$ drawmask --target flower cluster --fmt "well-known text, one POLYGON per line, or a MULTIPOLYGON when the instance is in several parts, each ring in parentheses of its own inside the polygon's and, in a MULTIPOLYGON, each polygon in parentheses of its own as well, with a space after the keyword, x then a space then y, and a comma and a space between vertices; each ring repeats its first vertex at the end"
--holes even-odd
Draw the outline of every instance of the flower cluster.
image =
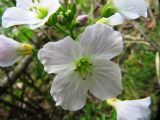
MULTIPOLYGON (((122 52, 123 48, 123 41, 122 36, 120 32, 114 30, 111 26, 122 24, 126 20, 130 20, 138 18, 141 16, 147 17, 147 8, 145 0, 108 0, 107 4, 101 9, 102 18, 97 21, 96 23, 85 28, 84 32, 80 35, 80 39, 76 38, 73 33, 73 28, 69 25, 65 28, 68 28, 70 32, 70 36, 68 36, 63 39, 56 42, 50 42, 45 45, 40 49, 38 53, 38 57, 44 66, 45 71, 50 74, 52 73, 56 74, 50 92, 53 98, 56 102, 57 107, 59 104, 63 109, 73 111, 79 110, 85 105, 87 97, 88 92, 92 93, 93 95, 101 100, 107 100, 107 103, 115 108, 117 112, 117 120, 149 120, 150 114, 149 106, 150 102, 150 97, 141 100, 127 101, 121 101, 115 98, 116 97, 121 94, 122 90, 121 79, 122 78, 121 71, 118 65, 111 60, 122 52)), ((16 25, 28 24, 31 30, 41 27, 47 23, 55 25, 59 21, 54 19, 56 15, 60 22, 60 17, 61 19, 60 25, 66 25, 62 22, 68 20, 72 24, 74 20, 75 6, 76 2, 70 0, 69 4, 69 8, 73 8, 66 11, 62 10, 64 5, 61 5, 58 0, 16 0, 16 7, 8 8, 4 13, 2 17, 2 26, 6 28, 16 25)), ((29 55, 33 53, 33 47, 29 44, 24 43, 20 43, 14 40, 0 34, 0 67, 6 67, 12 65, 23 55, 29 55)), ((89 19, 89 15, 82 15, 76 18, 76 22, 83 26, 87 21, 89 19)), ((61 29, 64 33, 69 34, 61 29)), ((74 23, 73 26, 77 26, 74 23)))

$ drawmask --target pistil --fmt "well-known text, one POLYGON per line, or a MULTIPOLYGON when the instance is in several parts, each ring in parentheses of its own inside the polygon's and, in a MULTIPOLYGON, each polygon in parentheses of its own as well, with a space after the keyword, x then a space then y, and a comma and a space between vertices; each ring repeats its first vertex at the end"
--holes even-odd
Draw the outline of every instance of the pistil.
POLYGON ((78 72, 78 73, 83 80, 86 80, 86 78, 89 74, 91 77, 92 73, 92 63, 90 59, 86 57, 84 57, 80 58, 77 62, 76 60, 76 67, 75 71, 78 72))

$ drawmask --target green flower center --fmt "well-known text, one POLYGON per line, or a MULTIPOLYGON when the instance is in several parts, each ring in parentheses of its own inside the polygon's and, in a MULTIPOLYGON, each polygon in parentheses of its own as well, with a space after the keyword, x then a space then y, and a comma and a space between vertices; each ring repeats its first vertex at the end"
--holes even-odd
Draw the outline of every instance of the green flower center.
POLYGON ((76 60, 76 67, 75 71, 78 72, 78 73, 83 80, 86 80, 86 78, 88 75, 92 75, 92 63, 90 59, 86 57, 84 57, 80 58, 77 62, 76 60))
POLYGON ((30 8, 31 11, 35 11, 37 14, 37 18, 40 19, 44 19, 48 14, 48 9, 44 7, 34 7, 30 8))
POLYGON ((48 14, 48 9, 43 7, 39 7, 39 9, 38 7, 36 13, 37 11, 37 16, 40 20, 41 19, 45 18, 48 14))

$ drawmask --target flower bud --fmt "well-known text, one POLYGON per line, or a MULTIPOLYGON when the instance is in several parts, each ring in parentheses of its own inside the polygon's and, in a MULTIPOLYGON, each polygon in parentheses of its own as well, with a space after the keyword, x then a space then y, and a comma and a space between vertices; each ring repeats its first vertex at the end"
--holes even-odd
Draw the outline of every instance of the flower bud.
POLYGON ((66 11, 65 14, 66 16, 70 16, 72 12, 70 9, 66 11))
POLYGON ((58 14, 57 17, 57 21, 59 22, 63 22, 64 18, 65 17, 61 14, 58 14))
POLYGON ((79 23, 81 25, 85 25, 87 23, 88 19, 88 15, 82 15, 78 16, 76 20, 78 24, 79 23))
POLYGON ((33 50, 33 47, 31 45, 24 43, 20 43, 14 40, 2 35, 0 35, 0 66, 2 67, 6 67, 12 65, 17 62, 20 57, 20 56, 24 55, 28 55, 32 54, 33 50))

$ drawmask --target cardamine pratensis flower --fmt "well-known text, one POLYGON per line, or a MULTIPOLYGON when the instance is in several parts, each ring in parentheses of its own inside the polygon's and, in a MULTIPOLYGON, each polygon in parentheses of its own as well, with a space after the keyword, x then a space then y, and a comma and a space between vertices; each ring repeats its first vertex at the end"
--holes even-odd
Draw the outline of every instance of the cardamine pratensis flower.
POLYGON ((7 9, 4 13, 2 17, 2 26, 6 28, 16 25, 28 24, 29 25, 31 29, 35 29, 45 24, 48 20, 51 15, 57 11, 57 10, 60 6, 59 0, 16 0, 16 7, 12 7, 7 9))
POLYGON ((102 11, 101 15, 102 13, 103 18, 102 18, 97 22, 100 23, 105 23, 112 26, 121 24, 126 20, 131 20, 139 18, 140 16, 147 17, 147 5, 145 0, 108 0, 107 4, 106 5, 102 10, 102 11))
POLYGON ((104 24, 93 24, 95 25, 88 26, 82 35, 79 42, 74 41, 71 37, 67 37, 57 42, 49 42, 39 51, 38 56, 40 60, 44 65, 45 71, 49 73, 53 73, 57 74, 53 82, 50 92, 56 102, 56 105, 60 105, 66 110, 75 111, 81 109, 85 105, 88 91, 98 98, 102 100, 107 100, 105 99, 111 98, 120 94, 122 89, 121 82, 121 71, 118 65, 112 62, 111 59, 121 53, 123 48, 123 43, 121 34, 119 32, 115 31, 110 27, 104 24))

